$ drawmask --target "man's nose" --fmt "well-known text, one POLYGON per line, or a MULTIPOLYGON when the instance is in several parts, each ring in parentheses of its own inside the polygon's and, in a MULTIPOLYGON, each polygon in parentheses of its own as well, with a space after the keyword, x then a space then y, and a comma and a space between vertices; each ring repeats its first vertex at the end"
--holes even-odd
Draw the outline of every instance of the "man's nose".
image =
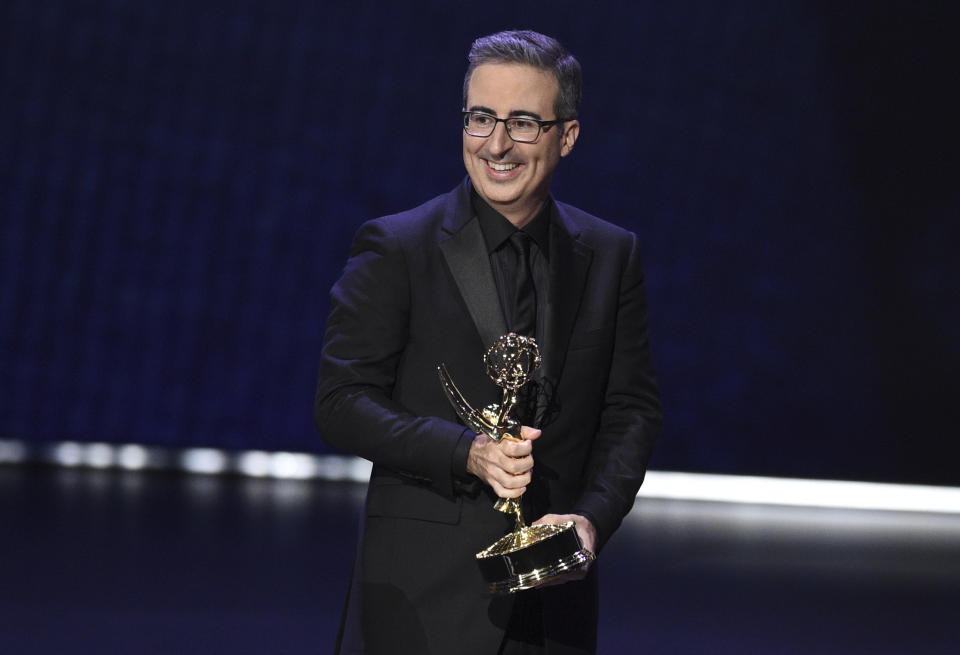
POLYGON ((508 133, 506 123, 499 122, 495 127, 493 132, 489 137, 488 147, 492 154, 497 156, 501 156, 510 150, 513 146, 513 142, 508 133))

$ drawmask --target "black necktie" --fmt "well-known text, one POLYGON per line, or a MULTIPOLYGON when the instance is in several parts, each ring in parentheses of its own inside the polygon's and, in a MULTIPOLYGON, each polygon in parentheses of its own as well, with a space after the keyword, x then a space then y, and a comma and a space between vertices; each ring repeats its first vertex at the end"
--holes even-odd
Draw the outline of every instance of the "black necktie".
POLYGON ((536 327, 537 301, 531 265, 531 252, 532 240, 525 232, 517 231, 510 236, 510 243, 516 256, 513 317, 511 330, 521 335, 536 337, 536 327))
MULTIPOLYGON (((515 255, 514 280, 514 301, 511 330, 523 336, 536 337, 537 299, 533 275, 531 251, 534 242, 526 232, 516 231, 510 236, 510 244, 515 255)), ((530 381, 519 390, 518 404, 513 414, 523 425, 533 425, 536 413, 535 404, 537 394, 535 381, 530 381)))

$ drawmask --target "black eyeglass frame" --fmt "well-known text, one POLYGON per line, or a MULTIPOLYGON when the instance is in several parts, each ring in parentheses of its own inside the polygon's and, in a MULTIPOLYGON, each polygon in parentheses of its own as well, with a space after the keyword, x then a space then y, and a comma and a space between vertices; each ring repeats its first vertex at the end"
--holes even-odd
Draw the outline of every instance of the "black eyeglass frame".
POLYGON ((525 116, 512 116, 505 118, 500 118, 486 112, 471 110, 462 110, 463 130, 467 135, 479 138, 487 138, 491 136, 496 129, 497 123, 504 122, 505 129, 509 137, 514 141, 520 143, 533 143, 537 141, 542 133, 548 131, 552 126, 566 122, 573 119, 556 119, 547 121, 525 116), (535 137, 529 140, 521 140, 514 137, 511 132, 509 121, 515 121, 518 120, 529 121, 538 124, 538 131, 535 137), (488 135, 482 135, 472 134, 466 129, 469 115, 481 115, 489 118, 494 121, 493 126, 488 135))

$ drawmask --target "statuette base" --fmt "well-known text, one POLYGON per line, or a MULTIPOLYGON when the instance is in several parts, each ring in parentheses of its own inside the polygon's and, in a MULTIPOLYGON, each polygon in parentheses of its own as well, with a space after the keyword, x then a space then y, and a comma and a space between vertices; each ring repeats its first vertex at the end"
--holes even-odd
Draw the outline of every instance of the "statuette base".
POLYGON ((476 555, 483 576, 489 592, 496 595, 501 595, 541 586, 564 574, 582 567, 595 559, 594 554, 584 547, 571 520, 563 524, 526 526, 506 535, 476 555))

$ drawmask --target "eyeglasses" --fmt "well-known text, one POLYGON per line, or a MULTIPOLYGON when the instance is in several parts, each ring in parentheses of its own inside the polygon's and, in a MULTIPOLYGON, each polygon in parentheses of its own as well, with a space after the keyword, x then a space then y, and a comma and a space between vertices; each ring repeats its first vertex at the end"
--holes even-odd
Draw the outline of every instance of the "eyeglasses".
POLYGON ((566 121, 561 119, 545 121, 527 117, 512 117, 503 119, 484 112, 476 111, 462 111, 464 130, 467 135, 478 137, 489 137, 494 131, 498 122, 504 123, 507 133, 514 142, 529 143, 537 141, 542 131, 547 131, 552 126, 566 121))

